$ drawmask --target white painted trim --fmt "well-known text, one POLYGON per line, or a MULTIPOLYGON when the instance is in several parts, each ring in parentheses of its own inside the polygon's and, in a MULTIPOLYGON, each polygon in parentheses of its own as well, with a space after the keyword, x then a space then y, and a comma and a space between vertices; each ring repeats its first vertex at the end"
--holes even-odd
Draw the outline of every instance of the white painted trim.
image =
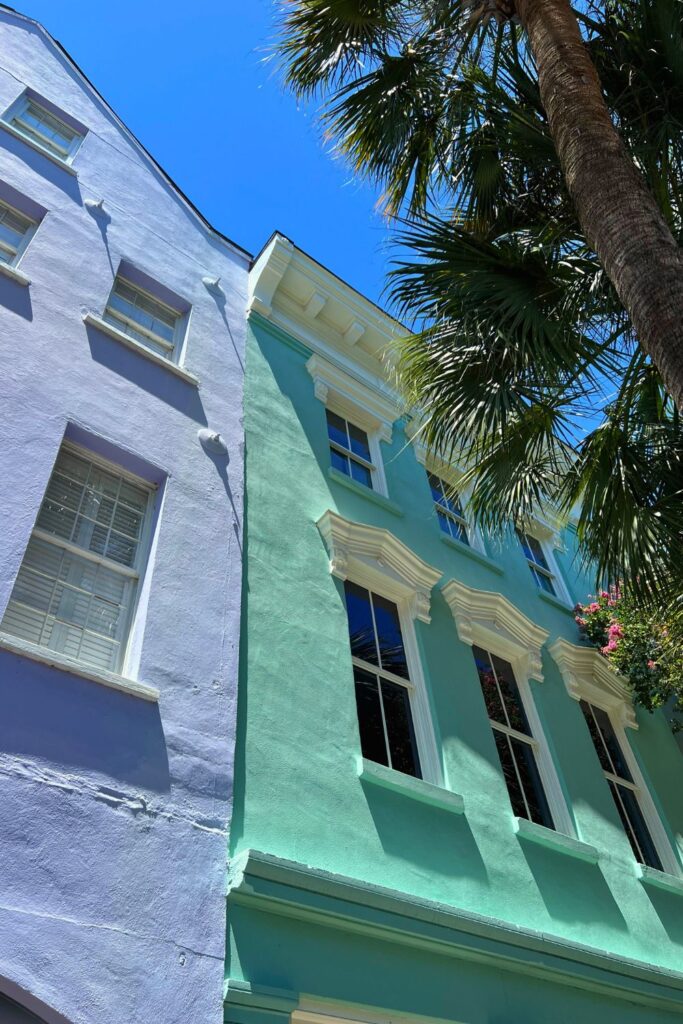
POLYGON ((625 678, 611 667, 608 661, 593 647, 575 645, 562 638, 557 638, 549 647, 549 651, 559 668, 569 696, 578 701, 583 699, 604 709, 610 716, 614 724, 633 729, 638 728, 632 697, 632 692, 625 678))
POLYGON ((330 573, 341 580, 350 580, 395 602, 397 606, 409 673, 411 709, 423 776, 428 783, 443 786, 443 776, 413 621, 416 617, 428 624, 429 616, 431 590, 441 577, 441 573, 423 561, 387 530, 355 523, 328 509, 318 521, 317 525, 330 555, 330 573))
POLYGON ((22 286, 28 287, 31 283, 31 279, 15 266, 0 261, 0 274, 1 274, 22 286))
POLYGON ((425 780, 416 778, 388 767, 366 759, 361 756, 358 760, 358 773, 361 781, 371 783, 394 791, 403 793, 424 803, 446 809, 461 815, 465 810, 464 799, 461 795, 425 780))
MULTIPOLYGON (((295 251, 292 243, 282 235, 276 235, 267 247, 260 255, 249 274, 249 295, 247 312, 254 311, 269 319, 272 314, 272 301, 295 251)), ((316 313, 310 313, 307 306, 305 311, 308 316, 315 317, 324 304, 324 296, 323 301, 316 313)))
POLYGON ((14 654, 46 665, 62 672, 82 678, 150 702, 159 702, 160 692, 155 688, 128 678, 74 660, 60 653, 36 645, 4 633, 0 633, 0 648, 14 654))
POLYGON ((516 817, 514 827, 515 831, 520 839, 527 840, 550 849, 555 849, 587 862, 597 864, 600 856, 597 848, 578 839, 549 828, 524 818, 516 817))
POLYGON ((115 339, 134 351, 142 355, 152 362, 163 367, 188 383, 196 387, 200 387, 200 381, 194 374, 175 363, 155 352, 95 314, 87 312, 82 315, 83 322, 94 327, 115 339))
MULTIPOLYGON (((549 569, 552 575, 552 579, 556 592, 555 596, 569 608, 573 608, 575 602, 572 597, 559 565, 555 556, 555 550, 565 551, 564 546, 560 538, 556 521, 552 524, 550 519, 543 519, 535 517, 524 524, 524 531, 537 540, 541 547, 549 569)), ((528 563, 523 551, 522 555, 528 563)))

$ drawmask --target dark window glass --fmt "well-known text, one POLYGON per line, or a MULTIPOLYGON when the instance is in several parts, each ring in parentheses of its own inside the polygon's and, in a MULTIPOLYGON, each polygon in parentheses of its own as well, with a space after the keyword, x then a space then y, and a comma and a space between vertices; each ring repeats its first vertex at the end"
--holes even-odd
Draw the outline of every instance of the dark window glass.
POLYGON ((538 587, 546 592, 554 595, 556 593, 551 572, 544 554, 541 543, 534 537, 518 529, 516 532, 530 567, 532 575, 538 587))
POLYGON ((458 519, 464 519, 461 503, 456 495, 443 480, 434 474, 428 472, 428 479, 433 499, 435 503, 439 525, 441 530, 453 538, 465 544, 469 544, 465 525, 458 519))
POLYGON ((367 435, 363 430, 357 427, 353 423, 348 423, 348 427, 351 449, 352 452, 369 462, 371 462, 369 445, 367 435))
POLYGON ((621 748, 613 729, 609 716, 603 709, 596 707, 590 707, 596 722, 612 765, 611 771, 616 775, 628 781, 633 782, 632 775, 628 767, 621 748))
POLYGON ((376 677, 356 667, 354 673, 356 700, 362 756, 370 760, 388 766, 387 748, 382 720, 378 682, 376 677))
POLYGON ((531 736, 531 732, 518 688, 511 665, 493 654, 491 659, 495 670, 499 687, 507 714, 509 727, 531 736))
POLYGON ((538 587, 546 592, 555 595, 555 589, 551 578, 539 571, 532 569, 532 573, 536 581, 538 587))
POLYGON ((349 458, 333 448, 330 449, 331 466, 348 476, 350 475, 349 458))
POLYGON ((369 591, 351 582, 345 581, 345 595, 352 655, 374 665, 379 665, 376 645, 369 591))
POLYGON ((512 807, 515 816, 524 818, 528 817, 520 782, 517 774, 508 735, 494 728, 493 733, 512 807))
POLYGON ((372 478, 371 471, 365 466, 351 459, 350 460, 351 477, 358 482, 371 489, 372 489, 372 478))
POLYGON ((623 826, 632 848, 634 854, 639 863, 645 864, 662 871, 662 865, 634 793, 631 789, 608 780, 609 785, 623 826))
POLYGON ((479 647, 474 646, 473 651, 481 685, 489 718, 502 724, 507 724, 501 695, 497 683, 489 655, 479 647))
POLYGON ((378 595, 373 595, 373 602, 381 668, 408 679, 408 671, 397 606, 392 602, 378 595))
POLYGON ((327 409, 326 413, 327 419, 328 435, 329 439, 342 447, 348 449, 349 445, 346 428, 346 422, 340 417, 327 409))
POLYGON ((510 744, 514 755, 522 786, 529 810, 530 820, 552 829, 554 826, 541 781, 534 752, 529 744, 520 740, 510 737, 510 744))
POLYGON ((421 779, 421 771, 414 734, 409 695, 405 687, 385 679, 381 680, 381 687, 392 768, 421 779))

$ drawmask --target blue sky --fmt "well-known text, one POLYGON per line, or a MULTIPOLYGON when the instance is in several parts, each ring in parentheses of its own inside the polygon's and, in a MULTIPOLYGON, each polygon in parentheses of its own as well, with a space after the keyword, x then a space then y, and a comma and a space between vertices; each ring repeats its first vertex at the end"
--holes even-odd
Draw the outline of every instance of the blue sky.
POLYGON ((284 90, 272 64, 262 62, 274 33, 275 5, 272 0, 185 0, 117 0, 116 4, 86 0, 18 0, 11 6, 40 21, 59 40, 119 115, 214 226, 255 254, 275 228, 281 230, 300 246, 371 299, 380 300, 387 260, 388 227, 375 210, 376 193, 372 188, 354 181, 349 171, 324 148, 312 111, 305 112, 284 90))

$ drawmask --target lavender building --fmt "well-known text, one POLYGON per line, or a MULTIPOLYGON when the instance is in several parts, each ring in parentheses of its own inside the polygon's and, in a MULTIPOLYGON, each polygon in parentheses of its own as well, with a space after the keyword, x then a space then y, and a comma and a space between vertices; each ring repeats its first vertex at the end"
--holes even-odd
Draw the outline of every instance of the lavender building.
POLYGON ((36 23, 3 7, 0 11, 0 343, 2 350, 0 487, 3 522, 0 546, 0 1021, 147 1022, 211 1024, 220 1020, 225 938, 225 850, 230 811, 241 575, 242 463, 241 406, 247 255, 208 224, 114 114, 58 44, 36 23))

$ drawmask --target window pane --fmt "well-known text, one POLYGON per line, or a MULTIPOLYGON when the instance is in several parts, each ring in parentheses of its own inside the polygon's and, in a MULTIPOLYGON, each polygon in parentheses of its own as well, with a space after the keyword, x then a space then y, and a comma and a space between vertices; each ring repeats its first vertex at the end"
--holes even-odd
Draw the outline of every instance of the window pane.
POLYGON ((451 524, 451 519, 444 513, 437 509, 437 518, 439 523, 440 529, 448 535, 452 537, 451 524))
POLYGON ((381 683, 383 704, 391 758, 391 766, 396 770, 418 778, 422 777, 414 734, 409 694, 405 687, 382 678, 381 683))
POLYGON ((369 462, 371 461, 369 445, 367 435, 363 430, 351 423, 348 423, 348 428, 352 452, 369 462))
POLYGON ((397 606, 392 602, 380 596, 372 595, 378 638, 378 643, 380 655, 381 668, 408 679, 408 671, 397 606))
POLYGON ((444 502, 443 492, 440 478, 439 478, 434 474, 428 472, 427 474, 433 499, 438 504, 443 504, 444 502))
POLYGON ((351 477, 358 482, 371 489, 372 489, 372 478, 371 471, 366 467, 352 459, 349 459, 351 473, 351 477))
POLYGON ((352 655, 374 665, 379 664, 375 638, 369 592, 365 589, 347 580, 344 585, 352 655))
POLYGON ((336 448, 330 448, 330 454, 331 466, 349 477, 351 474, 349 463, 349 458, 341 453, 336 448))
POLYGON ((329 439, 347 450, 349 445, 346 428, 346 422, 340 417, 329 410, 326 411, 328 434, 329 439))
POLYGON ((469 541, 466 530, 463 524, 451 519, 452 532, 452 536, 457 540, 469 546, 469 541))
POLYGON ((530 745, 523 741, 510 737, 510 743, 528 807, 531 820, 549 828, 555 828, 547 802, 538 770, 534 752, 530 745))
POLYGON ((362 756, 385 766, 389 765, 383 726, 377 678, 356 667, 354 671, 355 691, 362 756))
POLYGON ((506 724, 507 722, 503 708, 503 701, 497 683, 489 655, 481 648, 474 646, 473 652, 488 715, 491 720, 506 724))
POLYGON ((544 591, 551 594, 555 595, 555 589, 551 578, 538 570, 532 568, 531 570, 536 582, 537 586, 544 591))
POLYGON ((510 727, 531 736, 531 731, 511 665, 493 654, 492 661, 497 676, 500 692, 502 696, 510 727))
POLYGON ((592 707, 593 714, 613 766, 610 770, 616 775, 628 781, 633 782, 632 775, 628 767, 621 748, 608 715, 602 708, 592 707))
POLYGON ((493 733, 512 807, 513 813, 518 817, 528 818, 527 811, 519 780, 515 768, 515 764, 507 735, 494 728, 493 733))
POLYGON ((608 780, 610 787, 619 815, 635 856, 640 863, 662 870, 662 865, 634 792, 628 788, 608 780))
POLYGON ((594 716, 592 706, 584 700, 580 700, 580 706, 587 724, 595 749, 597 755, 603 770, 614 774, 613 766, 594 716))

